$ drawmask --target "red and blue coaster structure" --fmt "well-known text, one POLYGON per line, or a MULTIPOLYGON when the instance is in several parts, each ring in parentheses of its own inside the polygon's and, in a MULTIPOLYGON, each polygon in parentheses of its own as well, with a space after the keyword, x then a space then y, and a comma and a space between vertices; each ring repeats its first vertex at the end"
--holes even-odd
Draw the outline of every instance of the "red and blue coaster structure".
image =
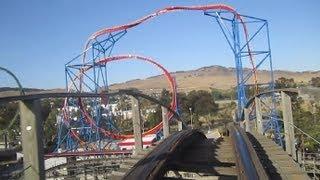
MULTIPOLYGON (((237 116, 239 120, 246 104, 248 100, 247 93, 249 88, 253 89, 256 95, 259 91, 260 84, 258 78, 258 69, 268 70, 270 75, 267 83, 263 84, 270 90, 274 90, 274 81, 268 24, 267 20, 250 16, 239 14, 233 7, 222 4, 209 4, 211 5, 189 6, 173 6, 161 9, 153 13, 127 24, 102 29, 92 34, 85 44, 83 52, 69 62, 65 66, 65 71, 66 87, 68 91, 84 92, 88 91, 97 93, 101 92, 108 91, 108 87, 107 62, 115 61, 121 59, 132 59, 149 60, 161 66, 150 58, 134 55, 111 56, 114 45, 119 44, 119 40, 128 33, 130 29, 136 28, 141 24, 161 15, 168 13, 182 11, 198 11, 217 22, 234 56, 236 70, 237 86, 237 99, 238 105, 237 112, 237 116)), ((64 114, 58 126, 58 140, 57 147, 69 151, 74 151, 81 147, 85 149, 93 148, 96 149, 101 149, 100 141, 111 141, 117 139, 124 139, 132 137, 131 135, 127 136, 121 134, 114 124, 109 112, 103 114, 108 114, 107 118, 102 118, 101 105, 101 99, 96 99, 89 101, 82 99, 66 99, 65 103, 64 114), (80 108, 80 117, 77 123, 72 123, 69 106, 80 108)), ((264 127, 265 131, 271 128, 275 133, 275 140, 280 146, 282 143, 279 125, 274 105, 270 105, 269 109, 268 120, 264 127)), ((176 104, 176 95, 171 104, 172 108, 178 111, 176 104)), ((161 130, 161 123, 150 130, 153 132, 161 130)), ((254 107, 250 114, 251 120, 255 118, 254 107)), ((175 82, 172 88, 173 94, 177 95, 175 82)), ((169 81, 170 81, 169 75, 166 75, 169 81)))
MULTIPOLYGON (((104 94, 102 97, 90 101, 84 102, 85 100, 81 99, 73 100, 69 99, 65 99, 63 120, 59 124, 59 132, 58 137, 60 136, 60 140, 58 139, 58 145, 67 147, 71 144, 70 149, 64 148, 67 150, 72 150, 77 149, 81 146, 89 150, 101 150, 101 135, 103 140, 115 140, 133 138, 133 134, 125 135, 121 134, 115 126, 112 120, 112 114, 109 112, 102 114, 101 109, 102 103, 107 104, 108 102, 104 94), (72 122, 70 112, 70 107, 76 107, 78 104, 80 112, 80 119, 75 121, 79 122, 70 126, 70 122, 72 122), (86 104, 92 107, 98 106, 100 108, 91 108, 90 110, 85 108, 86 104), (110 126, 103 125, 105 120, 110 126), (93 127, 94 132, 87 132, 93 127), (101 125, 97 124, 102 121, 101 125), (69 128, 69 132, 65 130, 69 128), (63 129, 65 133, 61 133, 63 129), (61 138, 63 134, 63 140, 61 138)), ((151 64, 160 70, 167 79, 171 92, 171 102, 170 107, 175 110, 177 109, 176 92, 176 84, 174 79, 171 75, 168 70, 151 58, 138 55, 133 55, 129 54, 125 55, 110 56, 103 58, 101 58, 93 64, 88 64, 80 69, 81 73, 76 74, 72 72, 67 76, 71 79, 68 85, 68 91, 82 92, 85 88, 89 88, 89 83, 95 83, 92 78, 89 78, 88 74, 98 65, 104 68, 108 63, 127 60, 134 61, 132 60, 142 61, 151 64)), ((149 130, 144 132, 143 136, 152 134, 161 133, 162 126, 162 122, 149 130)), ((106 88, 98 84, 96 93, 99 91, 106 92, 106 88)), ((171 120, 173 116, 172 112, 168 112, 167 116, 171 120)))

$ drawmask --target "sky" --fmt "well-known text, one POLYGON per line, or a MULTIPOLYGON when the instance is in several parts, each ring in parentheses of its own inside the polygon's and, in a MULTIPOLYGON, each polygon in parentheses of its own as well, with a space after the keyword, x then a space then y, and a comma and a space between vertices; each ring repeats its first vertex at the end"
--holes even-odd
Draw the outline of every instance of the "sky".
MULTIPOLYGON (((16 74, 24 87, 45 88, 65 88, 65 82, 64 65, 71 59, 81 52, 86 41, 91 34, 102 28, 128 23, 136 19, 167 6, 180 5, 199 5, 219 3, 223 3, 233 6, 239 13, 265 19, 269 22, 272 57, 274 69, 279 69, 295 71, 320 70, 319 56, 320 28, 320 0, 303 1, 299 0, 270 0, 266 1, 246 0, 229 1, 197 0, 176 0, 172 1, 166 0, 107 0, 57 0, 53 1, 45 0, 30 0, 26 1, 10 0, 1 0, 0 5, 0 66, 7 68, 16 74)), ((139 54, 154 58, 170 71, 190 70, 205 66, 216 65, 234 67, 234 60, 233 55, 215 20, 198 12, 179 12, 164 15, 130 30, 115 46, 113 54, 139 54)), ((132 79, 143 78, 161 73, 150 65, 139 62, 121 62, 108 65, 108 75, 109 83, 121 82, 132 79)), ((0 86, 5 86, 13 80, 0 72, 0 86)))

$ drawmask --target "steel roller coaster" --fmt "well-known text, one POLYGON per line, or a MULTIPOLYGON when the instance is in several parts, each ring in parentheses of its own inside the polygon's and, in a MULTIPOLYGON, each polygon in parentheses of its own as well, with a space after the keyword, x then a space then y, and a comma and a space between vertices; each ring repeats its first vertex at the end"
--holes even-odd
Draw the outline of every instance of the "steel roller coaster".
MULTIPOLYGON (((254 95, 259 92, 258 74, 257 69, 265 64, 270 72, 270 78, 267 83, 269 91, 274 89, 274 84, 269 33, 268 24, 267 20, 239 14, 233 7, 222 4, 210 4, 212 5, 192 6, 175 6, 164 8, 127 24, 102 29, 92 34, 86 42, 82 53, 68 62, 65 66, 65 71, 66 87, 69 92, 84 92, 88 91, 97 93, 101 91, 108 91, 108 81, 106 64, 112 61, 116 61, 132 59, 141 60, 153 64, 162 70, 170 84, 172 95, 171 108, 178 110, 176 99, 176 85, 174 80, 170 74, 162 65, 150 58, 136 55, 125 55, 111 56, 115 44, 131 29, 154 18, 167 13, 182 11, 198 11, 216 20, 234 55, 236 68, 237 88, 237 96, 238 102, 237 117, 240 119, 243 109, 248 100, 246 95, 249 87, 253 87, 254 95), (257 38, 263 39, 265 46, 254 49, 257 38), (247 63, 251 65, 249 69, 243 65, 247 63)), ((103 139, 111 139, 109 140, 131 138, 133 135, 122 135, 114 125, 112 118, 101 118, 101 98, 97 98, 89 101, 79 98, 77 99, 66 99, 64 105, 62 118, 59 122, 57 147, 61 149, 62 145, 67 151, 73 151, 85 146, 91 146, 92 149, 102 148, 93 144, 103 139), (74 128, 71 122, 70 109, 71 106, 78 107, 80 112, 80 119, 74 128), (103 123, 111 125, 102 127, 103 123)), ((271 104, 269 115, 269 121, 264 125, 265 130, 270 129, 275 130, 275 140, 280 146, 282 143, 278 121, 272 117, 276 115, 274 109, 271 104)), ((154 133, 161 130, 161 123, 146 132, 145 134, 154 133)), ((254 119, 253 107, 250 115, 251 119, 254 119)), ((172 114, 168 114, 170 119, 172 114)))

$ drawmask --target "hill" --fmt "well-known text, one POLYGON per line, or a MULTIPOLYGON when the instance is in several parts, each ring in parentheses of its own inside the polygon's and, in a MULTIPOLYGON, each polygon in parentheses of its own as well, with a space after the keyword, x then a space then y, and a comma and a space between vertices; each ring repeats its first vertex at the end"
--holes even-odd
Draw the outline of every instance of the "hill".
MULTIPOLYGON (((187 92, 193 90, 209 90, 210 88, 214 88, 224 90, 232 88, 236 85, 236 72, 235 68, 230 68, 221 66, 213 65, 215 66, 204 67, 194 70, 173 72, 172 74, 175 78, 177 82, 178 86, 178 91, 183 92, 187 92)), ((170 88, 164 76, 160 74, 159 76, 155 76, 144 79, 137 79, 128 81, 123 83, 119 83, 110 85, 110 89, 112 90, 128 88, 130 87, 139 89, 145 92, 158 92, 165 88, 170 88)), ((298 72, 281 70, 277 70, 273 72, 276 80, 280 77, 293 78, 297 82, 302 82, 306 83, 313 77, 320 76, 320 71, 308 71, 298 72)), ((263 70, 259 70, 258 75, 259 83, 265 83, 269 81, 270 74, 269 71, 263 70)), ((248 73, 250 69, 246 69, 244 74, 248 73)), ((250 79, 249 82, 253 82, 250 79)))
MULTIPOLYGON (((0 87, 0 97, 9 96, 19 95, 20 93, 20 92, 19 88, 11 87, 0 87)), ((24 88, 25 93, 27 94, 38 93, 55 92, 63 92, 66 90, 62 89, 45 89, 29 88, 24 88)))
MULTIPOLYGON (((214 65, 212 66, 204 67, 197 69, 193 70, 172 72, 172 76, 174 76, 178 85, 178 92, 188 92, 192 90, 208 90, 212 88, 223 90, 226 90, 236 86, 236 72, 235 68, 226 67, 214 65)), ((159 74, 158 76, 154 76, 143 79, 136 79, 121 83, 112 84, 108 87, 112 90, 131 88, 136 88, 145 92, 145 93, 149 93, 153 92, 158 93, 164 88, 169 89, 169 85, 164 76, 159 74)), ((293 78, 297 82, 301 82, 308 83, 312 77, 320 77, 320 71, 306 71, 300 72, 281 70, 275 70, 274 75, 275 79, 282 77, 289 78, 293 78)), ((18 90, 17 88, 1 87, 0 90, 0 96, 12 95, 19 94, 18 90)), ((261 69, 258 73, 258 79, 259 83, 265 83, 269 81, 270 72, 261 69)), ((64 89, 51 89, 43 90, 45 89, 26 88, 25 90, 27 94, 35 92, 64 92, 64 89)), ((246 69, 244 74, 248 73, 250 69, 246 69)), ((248 82, 253 82, 251 78, 248 82)))

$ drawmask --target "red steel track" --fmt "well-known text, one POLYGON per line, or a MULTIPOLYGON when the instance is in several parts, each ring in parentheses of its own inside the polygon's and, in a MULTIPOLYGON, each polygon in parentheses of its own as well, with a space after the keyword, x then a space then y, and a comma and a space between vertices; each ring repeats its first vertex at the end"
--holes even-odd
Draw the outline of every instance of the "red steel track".
POLYGON ((181 11, 197 11, 216 10, 220 10, 227 11, 235 15, 238 20, 240 20, 241 24, 242 24, 245 37, 246 40, 248 45, 247 47, 250 61, 252 68, 254 76, 254 81, 256 93, 258 91, 257 86, 257 76, 256 69, 251 50, 250 45, 248 42, 249 40, 249 35, 248 30, 242 18, 238 12, 232 7, 228 5, 222 4, 209 4, 209 5, 187 6, 174 6, 168 7, 158 10, 155 12, 151 14, 145 16, 130 23, 122 25, 114 26, 109 28, 105 28, 98 31, 92 34, 87 41, 84 48, 83 61, 84 63, 85 61, 87 52, 86 49, 88 49, 89 45, 90 45, 91 41, 97 38, 102 35, 130 29, 156 17, 167 13, 181 11))
MULTIPOLYGON (((150 58, 138 55, 117 55, 119 56, 114 56, 105 58, 98 61, 99 64, 105 64, 114 61, 120 61, 132 59, 144 61, 150 63, 154 65, 162 71, 166 77, 170 85, 172 94, 171 98, 172 98, 170 106, 172 107, 170 108, 175 110, 177 108, 176 95, 177 94, 176 89, 176 83, 175 81, 169 72, 161 65, 152 59, 150 58)), ((159 123, 159 124, 149 130, 144 132, 143 135, 143 136, 156 133, 158 131, 162 128, 162 122, 159 123)), ((115 138, 118 139, 122 139, 133 138, 133 134, 129 134, 131 135, 115 135, 115 138)), ((169 119, 171 119, 173 115, 170 111, 167 115, 169 119)))
MULTIPOLYGON (((105 64, 116 61, 134 60, 138 60, 146 62, 151 64, 160 69, 168 80, 171 89, 172 95, 172 100, 170 105, 172 110, 177 108, 176 95, 177 94, 176 89, 176 83, 174 79, 171 75, 168 70, 164 68, 161 64, 157 63, 154 59, 147 57, 146 57, 139 55, 117 55, 119 56, 115 56, 107 57, 98 61, 97 64, 105 64)), ((86 123, 87 123, 91 126, 98 129, 100 132, 106 136, 116 139, 124 139, 133 138, 133 134, 126 135, 120 134, 116 134, 102 128, 98 127, 97 126, 94 121, 89 114, 83 107, 84 107, 83 101, 79 98, 80 109, 82 114, 84 115, 86 123)), ((159 123, 159 124, 149 130, 144 132, 143 136, 147 135, 154 134, 159 131, 162 127, 162 122, 159 123)), ((80 145, 84 146, 86 144, 80 138, 75 131, 71 131, 73 137, 77 139, 80 143, 80 145)), ((93 65, 81 70, 82 74, 83 73, 93 68, 93 65)), ((169 119, 171 119, 173 115, 170 111, 167 115, 169 119)), ((94 147, 91 148, 95 149, 94 147)))

